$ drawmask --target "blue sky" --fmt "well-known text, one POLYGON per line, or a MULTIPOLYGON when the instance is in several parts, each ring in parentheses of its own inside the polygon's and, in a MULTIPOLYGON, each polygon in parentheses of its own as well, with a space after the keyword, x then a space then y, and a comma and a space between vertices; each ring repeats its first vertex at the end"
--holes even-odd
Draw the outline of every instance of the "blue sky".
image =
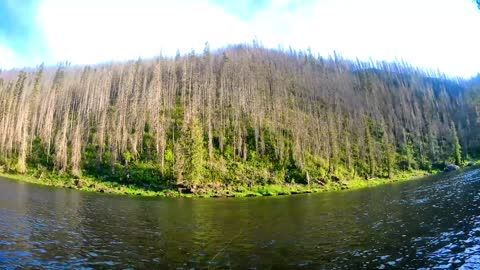
POLYGON ((366 60, 403 60, 416 66, 441 71, 453 76, 470 77, 480 72, 480 11, 472 0, 264 0, 229 1, 225 0, 182 0, 174 1, 152 0, 0 0, 0 68, 34 66, 42 62, 53 64, 67 60, 75 64, 92 64, 106 61, 146 58, 161 54, 173 54, 178 50, 188 52, 193 49, 200 52, 207 40, 213 49, 229 44, 249 42, 256 38, 265 46, 274 48, 291 46, 297 49, 309 49, 326 57, 336 51, 347 58, 366 60))

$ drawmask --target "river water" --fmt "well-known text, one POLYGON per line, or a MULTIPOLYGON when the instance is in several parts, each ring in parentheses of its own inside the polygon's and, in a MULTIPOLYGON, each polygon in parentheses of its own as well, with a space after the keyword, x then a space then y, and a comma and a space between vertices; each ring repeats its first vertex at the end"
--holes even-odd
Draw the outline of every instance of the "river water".
POLYGON ((480 269, 480 169, 471 169, 466 171, 447 173, 414 181, 391 184, 363 190, 277 197, 209 199, 185 199, 143 198, 81 192, 73 190, 53 188, 0 179, 0 269, 32 268, 37 269, 70 269, 74 268, 115 269, 347 269, 480 269))

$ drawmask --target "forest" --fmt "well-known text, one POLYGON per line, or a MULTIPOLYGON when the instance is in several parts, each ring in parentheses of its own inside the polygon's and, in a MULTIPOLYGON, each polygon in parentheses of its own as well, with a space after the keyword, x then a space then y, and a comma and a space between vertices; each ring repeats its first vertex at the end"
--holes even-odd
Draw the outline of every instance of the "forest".
POLYGON ((74 66, 64 62, 56 67, 0 71, 0 171, 38 177, 46 175, 61 175, 74 179, 85 177, 131 185, 152 185, 164 188, 186 187, 190 189, 205 187, 299 184, 308 185, 356 179, 391 178, 400 172, 420 169, 427 171, 442 169, 448 163, 461 164, 478 156, 480 152, 478 113, 480 109, 480 76, 469 80, 449 77, 443 74, 419 69, 402 62, 391 63, 351 61, 336 55, 329 57, 315 56, 312 52, 289 49, 267 49, 255 43, 231 46, 211 51, 207 44, 203 52, 172 56, 159 56, 153 59, 107 63, 89 66, 74 66))

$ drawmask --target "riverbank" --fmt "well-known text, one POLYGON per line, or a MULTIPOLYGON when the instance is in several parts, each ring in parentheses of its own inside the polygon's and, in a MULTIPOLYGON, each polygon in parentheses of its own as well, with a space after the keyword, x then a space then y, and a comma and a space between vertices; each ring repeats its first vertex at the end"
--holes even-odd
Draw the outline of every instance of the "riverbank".
POLYGON ((330 182, 324 185, 306 185, 296 184, 274 185, 234 186, 210 186, 199 188, 193 191, 181 192, 181 190, 170 187, 164 187, 148 185, 141 186, 120 184, 121 183, 103 181, 89 177, 85 177, 80 179, 76 179, 66 176, 50 176, 39 178, 28 175, 23 175, 7 173, 0 173, 0 177, 30 183, 48 186, 73 189, 84 191, 114 194, 155 197, 241 197, 274 196, 300 194, 359 189, 372 187, 385 184, 413 180, 425 176, 438 173, 438 171, 431 173, 421 170, 415 170, 407 172, 400 172, 392 178, 376 178, 367 180, 358 178, 347 181, 330 182))

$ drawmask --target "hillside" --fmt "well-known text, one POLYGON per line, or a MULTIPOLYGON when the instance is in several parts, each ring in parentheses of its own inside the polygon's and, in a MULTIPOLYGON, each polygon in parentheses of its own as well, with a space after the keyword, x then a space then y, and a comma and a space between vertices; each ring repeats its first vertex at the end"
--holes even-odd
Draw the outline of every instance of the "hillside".
POLYGON ((371 64, 316 57, 306 52, 272 50, 254 46, 238 45, 210 52, 207 47, 203 53, 82 67, 62 65, 56 68, 40 67, 36 70, 4 71, 0 74, 0 166, 4 171, 39 176, 47 174, 64 175, 74 178, 89 177, 126 184, 153 185, 165 187, 238 186, 295 183, 322 183, 340 179, 344 181, 356 178, 391 177, 399 172, 415 169, 430 170, 443 167, 445 163, 459 163, 480 152, 476 100, 479 88, 478 79, 469 81, 453 80, 397 63, 371 64))

